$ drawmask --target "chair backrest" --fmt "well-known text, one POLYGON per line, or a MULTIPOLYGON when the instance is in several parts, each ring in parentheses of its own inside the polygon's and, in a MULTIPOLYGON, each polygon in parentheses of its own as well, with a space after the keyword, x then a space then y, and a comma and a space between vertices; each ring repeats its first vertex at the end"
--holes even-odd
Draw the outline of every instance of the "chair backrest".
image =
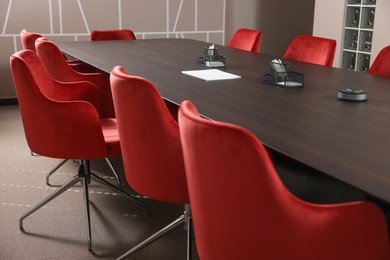
POLYGON ((111 40, 134 40, 137 38, 132 30, 123 29, 121 30, 93 30, 90 35, 90 40, 92 41, 111 40))
POLYGON ((381 50, 376 58, 367 72, 374 75, 386 77, 390 77, 390 46, 387 46, 381 50))
POLYGON ((332 39, 325 38, 307 35, 299 35, 291 42, 287 50, 283 56, 285 58, 299 61, 332 67, 335 54, 336 46, 336 41, 332 39))
POLYGON ((105 75, 101 73, 81 73, 76 71, 71 68, 59 49, 56 44, 44 37, 40 37, 35 41, 36 51, 40 59, 52 77, 56 80, 64 82, 85 81, 89 81, 98 87, 97 92, 99 92, 100 98, 99 102, 93 104, 94 105, 102 117, 115 117, 111 92, 108 75, 105 75))
POLYGON ((227 260, 234 259, 384 259, 389 256, 389 251, 386 224, 382 213, 375 205, 365 202, 347 203, 335 205, 316 205, 302 201, 289 192, 279 178, 265 148, 252 133, 236 125, 208 120, 200 117, 193 103, 186 101, 181 104, 179 112, 179 124, 186 170, 197 247, 200 258, 204 260, 221 259, 227 260))
POLYGON ((130 186, 140 193, 154 199, 176 203, 188 203, 188 194, 178 125, 169 112, 157 89, 148 80, 134 76, 129 76, 126 70, 122 67, 116 66, 111 73, 111 83, 114 101, 115 113, 116 111, 123 160, 126 178, 130 186))
MULTIPOLYGON (((35 42, 35 46, 36 52, 42 62, 48 71, 51 76, 55 79, 59 81, 67 82, 76 80, 75 78, 71 78, 67 75, 75 75, 80 74, 75 71, 70 67, 65 58, 57 46, 53 42, 49 40, 45 37, 39 37, 35 42)), ((81 78, 77 80, 81 80, 81 78)))
POLYGON ((27 49, 31 50, 35 52, 36 50, 35 46, 35 42, 38 38, 42 37, 42 35, 37 33, 27 31, 26 29, 23 29, 20 34, 22 47, 23 49, 27 49))
POLYGON ((261 42, 262 36, 262 31, 255 30, 243 28, 241 28, 236 31, 232 37, 228 45, 230 47, 248 51, 259 53, 260 51, 261 42))
POLYGON ((88 101, 92 101, 96 99, 94 87, 91 83, 86 82, 74 83, 63 83, 56 81, 49 75, 36 53, 30 50, 24 50, 13 54, 10 58, 11 68, 15 87, 27 142, 31 150, 36 153, 42 155, 55 158, 66 158, 83 159, 104 158, 107 152, 98 114, 96 110, 88 101), (84 95, 85 100, 76 99, 84 95), (75 89, 69 93, 69 89, 75 89))
MULTIPOLYGON (((28 49, 33 51, 36 52, 36 50, 35 43, 37 39, 42 37, 42 35, 37 33, 29 32, 27 30, 23 29, 20 34, 21 40, 22 45, 23 49, 28 49)), ((67 59, 66 61, 74 70, 82 72, 89 72, 93 70, 91 67, 77 60, 68 60, 64 54, 64 58, 67 59)))

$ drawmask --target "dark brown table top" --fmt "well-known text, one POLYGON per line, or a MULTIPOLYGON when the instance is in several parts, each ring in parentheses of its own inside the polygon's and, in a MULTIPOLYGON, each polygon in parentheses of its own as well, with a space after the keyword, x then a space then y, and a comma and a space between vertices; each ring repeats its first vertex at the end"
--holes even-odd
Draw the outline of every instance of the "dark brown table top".
POLYGON ((269 72, 269 62, 275 57, 247 52, 217 45, 220 54, 226 56, 227 62, 226 71, 243 77, 239 79, 218 81, 205 81, 182 74, 182 70, 202 69, 202 66, 196 63, 196 57, 203 55, 203 48, 211 45, 204 42, 186 39, 151 39, 149 40, 85 42, 62 42, 57 44, 63 52, 91 64, 108 73, 117 65, 124 66, 130 74, 145 77, 155 84, 164 98, 178 104, 187 99, 192 101, 203 115, 209 118, 238 124, 250 130, 267 146, 295 160, 362 190, 367 193, 385 201, 390 202, 390 114, 390 79, 349 71, 296 62, 292 62, 292 70, 305 74, 304 88, 289 89, 261 83, 261 75, 269 72), (368 102, 360 103, 342 102, 337 99, 338 90, 346 88, 365 89, 368 93, 368 102))

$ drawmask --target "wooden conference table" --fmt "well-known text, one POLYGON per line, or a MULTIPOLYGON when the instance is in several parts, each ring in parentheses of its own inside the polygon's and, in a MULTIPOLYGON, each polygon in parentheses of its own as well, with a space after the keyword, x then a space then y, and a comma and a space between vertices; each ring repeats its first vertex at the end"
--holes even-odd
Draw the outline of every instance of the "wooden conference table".
POLYGON ((197 107, 202 115, 212 119, 234 123, 249 129, 268 147, 297 161, 344 182, 388 203, 390 202, 390 79, 382 78, 362 73, 296 62, 292 62, 292 70, 305 74, 304 87, 300 88, 288 89, 262 83, 261 75, 269 72, 269 62, 275 57, 238 50, 218 45, 220 55, 226 56, 227 64, 226 71, 241 76, 241 79, 217 81, 205 81, 182 74, 183 70, 203 69, 201 65, 196 63, 196 58, 202 55, 204 47, 209 47, 209 43, 186 39, 151 39, 149 40, 85 42, 62 42, 57 44, 63 52, 88 63, 108 73, 117 65, 123 66, 132 74, 147 78, 154 83, 164 98, 178 104, 187 99, 192 101, 197 107), (337 90, 346 88, 365 89, 368 93, 368 102, 360 103, 342 102, 337 99, 337 90))

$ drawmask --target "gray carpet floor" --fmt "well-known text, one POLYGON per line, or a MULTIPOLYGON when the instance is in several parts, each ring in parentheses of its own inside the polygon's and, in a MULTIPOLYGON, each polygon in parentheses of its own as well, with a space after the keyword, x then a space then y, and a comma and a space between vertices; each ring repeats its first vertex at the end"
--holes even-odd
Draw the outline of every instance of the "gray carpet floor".
MULTIPOLYGON (((87 251, 87 242, 86 227, 82 189, 79 183, 24 220, 24 233, 19 228, 19 218, 29 209, 58 187, 46 186, 45 176, 60 160, 31 155, 25 139, 18 106, 0 106, 0 259, 12 260, 31 259, 115 259, 153 233, 171 222, 182 214, 184 206, 159 202, 145 198, 140 199, 150 206, 151 213, 149 217, 144 209, 133 201, 93 181, 89 186, 92 230, 92 251, 87 251)), ((184 225, 128 258, 136 260, 161 259, 186 259, 186 232, 184 225)), ((77 173, 78 163, 74 161, 69 161, 51 177, 52 184, 58 186, 64 183, 77 173)), ((91 169, 96 173, 117 186, 116 181, 105 162, 97 160, 91 162, 91 169)), ((112 158, 116 169, 124 181, 121 158, 112 158)), ((126 184, 124 189, 129 192, 134 193, 126 184)), ((196 251, 193 258, 197 259, 196 251)))

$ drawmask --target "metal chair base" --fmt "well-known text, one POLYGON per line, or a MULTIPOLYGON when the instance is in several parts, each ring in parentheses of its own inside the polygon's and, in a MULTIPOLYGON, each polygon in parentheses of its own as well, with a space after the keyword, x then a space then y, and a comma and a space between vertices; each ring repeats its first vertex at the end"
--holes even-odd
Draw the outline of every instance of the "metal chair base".
POLYGON ((187 231, 187 260, 192 259, 192 236, 193 238, 192 229, 192 222, 190 205, 186 203, 184 213, 178 218, 172 222, 143 241, 118 258, 116 260, 122 260, 131 255, 137 252, 167 234, 174 230, 178 227, 184 224, 187 231))
POLYGON ((89 197, 88 185, 89 185, 91 178, 100 183, 116 191, 121 194, 126 196, 132 199, 146 209, 149 216, 150 210, 148 205, 138 199, 134 196, 120 189, 96 175, 90 172, 89 165, 89 161, 83 160, 80 165, 79 169, 78 174, 71 179, 57 190, 52 193, 28 211, 20 218, 19 223, 19 228, 24 232, 23 224, 23 220, 39 209, 79 182, 81 182, 83 187, 85 210, 87 229, 88 250, 90 251, 92 246, 91 225, 90 220, 89 197))
MULTIPOLYGON (((68 161, 68 159, 64 159, 51 170, 50 171, 46 176, 46 183, 48 186, 52 186, 50 183, 50 176, 52 175, 61 167, 68 161)), ((113 173, 119 184, 119 187, 122 187, 122 181, 120 177, 114 167, 110 159, 108 157, 104 159, 107 163, 109 167, 113 173)))

